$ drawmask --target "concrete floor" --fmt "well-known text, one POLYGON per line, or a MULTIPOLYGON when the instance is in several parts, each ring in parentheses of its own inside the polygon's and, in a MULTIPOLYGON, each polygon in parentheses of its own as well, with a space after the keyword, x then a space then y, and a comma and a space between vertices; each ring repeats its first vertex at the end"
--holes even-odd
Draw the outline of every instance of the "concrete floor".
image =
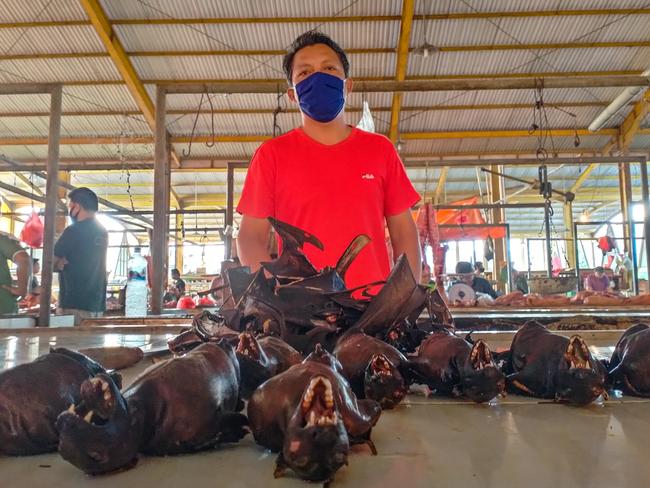
MULTIPOLYGON (((414 487, 456 486, 473 487, 521 486, 532 487, 628 487, 647 486, 650 481, 650 401, 625 397, 584 408, 568 407, 512 395, 495 405, 476 405, 450 400, 410 395, 403 406, 383 414, 372 436, 380 454, 374 458, 365 447, 355 447, 349 459, 350 464, 337 473, 333 486, 414 487)), ((86 486, 162 487, 195 486, 251 487, 268 486, 306 486, 290 476, 279 480, 273 480, 274 455, 256 446, 250 436, 238 445, 200 454, 163 458, 142 458, 137 466, 129 471, 99 478, 88 478, 55 454, 20 458, 0 458, 1 486, 9 482, 21 486, 52 488, 86 486)), ((99 343, 141 345, 151 349, 165 342, 166 334, 113 334, 111 338, 94 334, 57 336, 47 333, 38 334, 38 342, 33 335, 0 337, 0 357, 6 366, 27 360, 45 351, 52 342, 71 347, 83 347, 99 343)), ((143 363, 123 372, 127 383, 148 364, 143 363)), ((611 346, 603 343, 596 348, 602 355, 611 350, 611 346)), ((501 335, 496 342, 508 342, 501 335)))

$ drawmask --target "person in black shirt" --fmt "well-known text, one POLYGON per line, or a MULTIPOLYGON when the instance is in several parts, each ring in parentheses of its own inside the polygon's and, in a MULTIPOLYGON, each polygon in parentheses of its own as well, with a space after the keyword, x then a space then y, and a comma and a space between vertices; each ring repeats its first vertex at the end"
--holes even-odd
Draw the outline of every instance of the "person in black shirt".
POLYGON ((172 280, 173 278, 175 288, 178 292, 178 298, 184 295, 186 290, 186 286, 185 282, 181 278, 180 271, 174 267, 171 272, 172 280))
POLYGON ((41 292, 39 281, 37 276, 40 272, 40 260, 37 258, 32 258, 32 276, 30 284, 30 294, 35 295, 39 295, 41 292))
POLYGON ((491 285, 488 280, 480 276, 474 275, 474 269, 471 263, 461 261, 456 264, 456 274, 462 275, 461 281, 472 287, 475 292, 487 294, 494 298, 498 297, 498 294, 491 285))
POLYGON ((83 319, 101 317, 105 311, 107 282, 106 261, 108 242, 108 232, 97 220, 95 216, 98 209, 98 202, 96 194, 86 187, 73 190, 68 196, 69 215, 73 223, 66 228, 55 244, 54 253, 54 269, 59 272, 59 313, 75 315, 75 325, 79 325, 83 319))

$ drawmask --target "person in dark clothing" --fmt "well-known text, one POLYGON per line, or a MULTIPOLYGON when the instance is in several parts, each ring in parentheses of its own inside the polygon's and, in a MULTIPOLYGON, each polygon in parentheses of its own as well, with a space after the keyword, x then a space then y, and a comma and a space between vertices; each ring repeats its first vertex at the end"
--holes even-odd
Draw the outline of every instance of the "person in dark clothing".
POLYGON ((41 290, 39 281, 37 276, 40 272, 40 260, 37 258, 32 258, 32 276, 30 284, 30 294, 35 295, 40 294, 41 290))
POLYGON ((186 290, 186 285, 184 280, 182 280, 179 270, 175 268, 171 272, 172 279, 174 282, 174 286, 178 292, 178 298, 184 295, 186 290))
POLYGON ((487 294, 493 298, 497 298, 498 294, 494 289, 487 279, 474 274, 474 268, 470 262, 459 261, 456 266, 456 274, 462 275, 461 281, 470 286, 475 292, 487 294))
POLYGON ((68 208, 72 224, 66 228, 56 243, 54 249, 54 269, 59 272, 59 313, 75 315, 75 325, 79 325, 83 319, 101 317, 105 311, 107 282, 106 261, 108 242, 108 232, 97 220, 95 216, 98 209, 97 195, 90 189, 84 187, 72 190, 68 196, 68 208))

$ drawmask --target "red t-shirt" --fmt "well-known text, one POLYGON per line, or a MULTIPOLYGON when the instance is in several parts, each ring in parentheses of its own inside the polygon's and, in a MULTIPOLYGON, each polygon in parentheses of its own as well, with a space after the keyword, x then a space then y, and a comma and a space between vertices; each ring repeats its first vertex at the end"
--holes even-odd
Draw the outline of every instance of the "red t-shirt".
POLYGON ((346 285, 350 288, 386 278, 391 269, 384 237, 385 217, 399 214, 413 206, 420 198, 408 178, 403 165, 393 145, 386 137, 353 128, 347 139, 335 145, 324 145, 312 139, 298 128, 261 145, 252 158, 237 211, 242 214, 258 218, 274 217, 312 233, 322 241, 326 250, 321 251, 309 244, 305 245, 304 252, 317 269, 333 266, 353 239, 360 234, 367 234, 372 242, 362 250, 346 274, 346 285))

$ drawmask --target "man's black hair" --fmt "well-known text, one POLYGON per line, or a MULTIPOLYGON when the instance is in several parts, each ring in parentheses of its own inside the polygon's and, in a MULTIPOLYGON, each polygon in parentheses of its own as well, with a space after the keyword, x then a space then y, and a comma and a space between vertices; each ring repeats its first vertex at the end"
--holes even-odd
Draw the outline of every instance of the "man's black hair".
POLYGON ((318 44, 323 44, 329 47, 338 55, 344 70, 345 77, 349 77, 349 71, 350 65, 346 54, 342 48, 334 41, 330 37, 323 33, 315 30, 311 30, 302 34, 295 39, 289 48, 283 59, 283 69, 290 86, 292 85, 293 60, 296 53, 303 48, 318 44))
POLYGON ((39 258, 32 258, 33 265, 35 265, 39 263, 40 262, 39 258))
POLYGON ((456 274, 469 274, 474 272, 471 262, 459 261, 456 265, 456 269, 455 270, 456 274))
POLYGON ((81 187, 73 190, 69 193, 68 198, 73 202, 78 204, 87 211, 96 212, 98 211, 98 199, 96 194, 90 189, 86 187, 81 187))
POLYGON ((180 273, 179 269, 175 268, 171 270, 171 274, 176 274, 180 275, 180 273))

